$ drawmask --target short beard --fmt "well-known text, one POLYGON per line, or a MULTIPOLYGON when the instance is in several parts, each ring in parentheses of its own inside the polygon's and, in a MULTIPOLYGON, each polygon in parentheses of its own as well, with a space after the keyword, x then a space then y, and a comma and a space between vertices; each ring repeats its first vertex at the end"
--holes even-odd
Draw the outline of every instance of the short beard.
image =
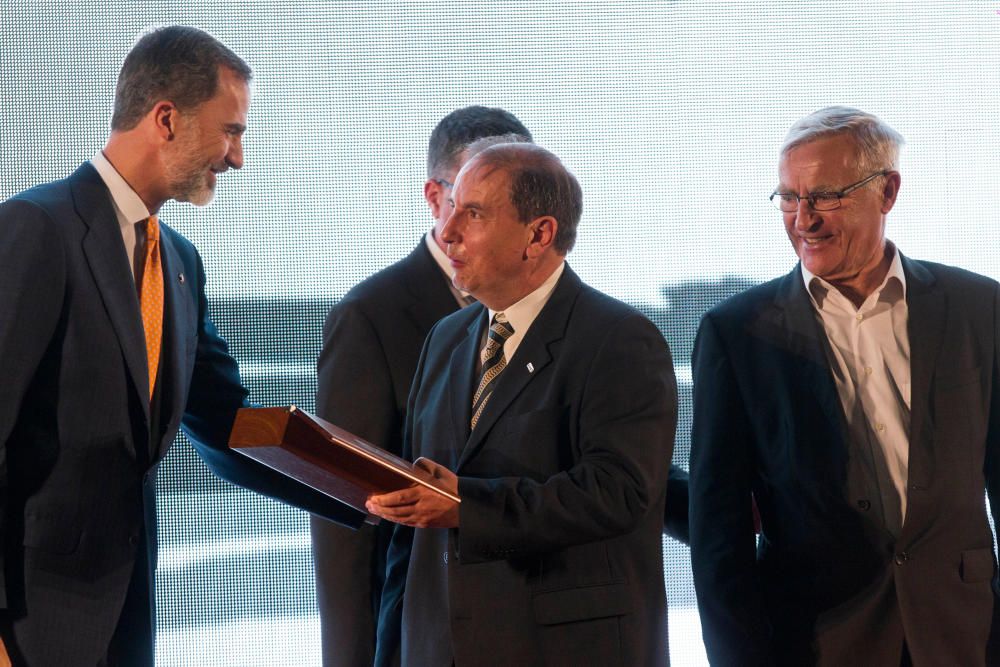
POLYGON ((214 196, 214 187, 207 182, 207 167, 200 164, 198 154, 201 141, 200 130, 192 123, 184 129, 187 130, 173 147, 165 162, 166 178, 171 198, 177 201, 190 203, 196 206, 204 206, 210 203, 214 196))

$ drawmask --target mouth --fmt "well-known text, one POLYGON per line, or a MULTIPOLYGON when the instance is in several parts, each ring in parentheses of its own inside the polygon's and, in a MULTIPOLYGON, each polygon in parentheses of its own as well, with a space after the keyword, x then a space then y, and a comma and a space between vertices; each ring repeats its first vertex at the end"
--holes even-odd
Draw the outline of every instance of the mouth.
POLYGON ((456 254, 453 254, 452 247, 453 247, 450 243, 446 252, 449 262, 453 269, 459 268, 465 265, 465 261, 456 254))
POLYGON ((812 237, 806 237, 800 236, 799 238, 803 245, 808 248, 813 248, 821 246, 833 239, 833 235, 824 235, 826 236, 812 237))

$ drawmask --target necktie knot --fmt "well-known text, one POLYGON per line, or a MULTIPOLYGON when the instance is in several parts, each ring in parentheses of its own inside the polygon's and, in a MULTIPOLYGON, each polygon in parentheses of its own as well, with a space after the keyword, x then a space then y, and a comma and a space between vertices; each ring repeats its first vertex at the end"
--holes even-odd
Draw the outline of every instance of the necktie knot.
POLYGON ((503 313, 497 313, 493 318, 490 329, 488 333, 487 341, 481 352, 481 364, 485 367, 489 361, 495 358, 498 350, 502 350, 503 346, 508 338, 515 332, 512 326, 507 320, 503 313))
POLYGON ((157 215, 150 215, 145 222, 145 228, 147 249, 154 244, 158 244, 160 232, 157 215))

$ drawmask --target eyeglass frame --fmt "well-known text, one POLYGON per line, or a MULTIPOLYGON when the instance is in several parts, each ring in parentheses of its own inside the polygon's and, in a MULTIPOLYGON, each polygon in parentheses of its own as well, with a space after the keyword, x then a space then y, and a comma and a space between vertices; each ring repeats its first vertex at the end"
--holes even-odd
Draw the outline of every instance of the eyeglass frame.
POLYGON ((874 173, 855 183, 851 184, 839 191, 829 192, 817 192, 802 196, 792 193, 781 193, 776 190, 769 196, 769 200, 780 212, 793 212, 797 210, 803 199, 807 200, 811 208, 816 211, 830 211, 839 209, 842 205, 842 198, 857 190, 878 177, 890 174, 893 170, 885 169, 874 173), (816 197, 832 198, 836 196, 836 206, 829 208, 816 208, 816 197), (781 201, 791 201, 785 198, 795 197, 795 208, 786 210, 781 207, 781 201), (776 202, 775 196, 780 197, 776 202))

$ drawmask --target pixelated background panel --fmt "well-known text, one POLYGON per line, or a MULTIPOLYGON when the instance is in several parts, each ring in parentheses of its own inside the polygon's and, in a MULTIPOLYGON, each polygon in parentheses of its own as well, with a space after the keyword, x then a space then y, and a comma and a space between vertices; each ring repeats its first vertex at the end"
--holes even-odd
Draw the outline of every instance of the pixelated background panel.
MULTIPOLYGON (((777 183, 776 152, 791 122, 828 103, 850 104, 880 114, 906 137, 901 196, 889 219, 888 234, 908 255, 955 264, 1000 278, 1000 231, 992 222, 999 205, 1000 137, 995 112, 1000 102, 1000 3, 746 2, 518 3, 326 2, 178 2, 6 0, 0 24, 0 197, 66 174, 101 148, 106 137, 117 69, 138 33, 154 24, 187 23, 209 30, 246 58, 256 72, 244 169, 221 176, 216 202, 205 210, 168 203, 160 217, 195 242, 205 259, 213 315, 239 361, 254 402, 312 407, 322 320, 330 306, 359 280, 408 253, 431 223, 421 196, 428 134, 441 116, 468 103, 505 107, 524 121, 539 142, 564 158, 583 185, 586 208, 570 263, 591 284, 640 308, 662 329, 674 353, 681 403, 675 462, 687 466, 691 415, 690 352, 700 315, 712 305, 746 287, 786 273, 795 263, 779 218, 766 199, 777 183)), ((161 466, 159 477, 158 665, 318 665, 319 639, 306 516, 213 479, 182 436, 161 466)), ((686 547, 665 538, 664 559, 673 665, 705 665, 686 547)))

